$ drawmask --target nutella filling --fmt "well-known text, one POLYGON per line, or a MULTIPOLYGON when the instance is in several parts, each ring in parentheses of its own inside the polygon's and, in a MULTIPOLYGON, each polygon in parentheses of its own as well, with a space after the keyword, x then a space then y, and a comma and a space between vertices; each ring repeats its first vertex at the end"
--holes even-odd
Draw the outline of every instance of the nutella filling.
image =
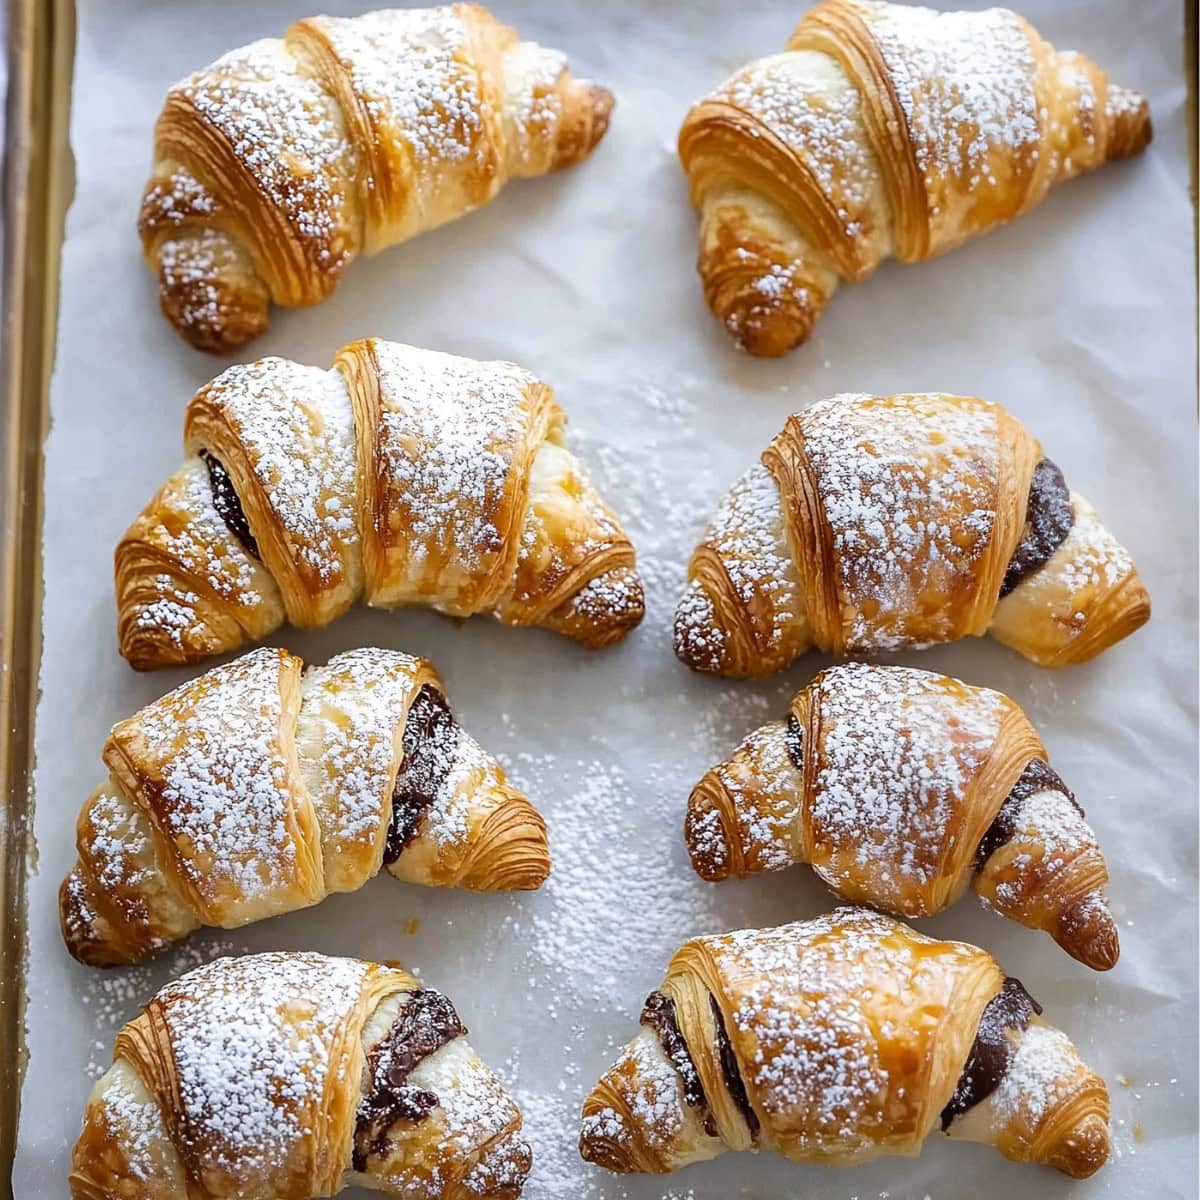
POLYGON ((1017 814, 1023 801, 1038 791, 1053 790, 1064 794, 1082 817, 1085 813, 1066 784, 1046 762, 1035 759, 1029 762, 1006 798, 992 823, 979 843, 974 860, 975 871, 981 870, 993 853, 1010 840, 1014 833, 1017 814))
POLYGON ((1070 493, 1061 470, 1049 458, 1042 458, 1034 469, 1027 505, 1026 522, 1022 537, 1008 565, 999 595, 1002 599, 1026 578, 1045 564, 1066 538, 1073 524, 1073 516, 1070 493))
POLYGON ((804 767, 803 748, 804 729, 794 714, 789 714, 785 737, 786 745, 789 757, 796 769, 802 771, 804 767))
POLYGON ((383 862, 387 865, 395 861, 416 836, 421 820, 434 803, 452 767, 460 730, 442 693, 431 684, 424 684, 408 711, 402 742, 403 755, 393 792, 391 814, 386 838, 383 862))
POLYGON ((680 1077, 682 1083, 685 1102, 691 1107, 707 1107, 707 1099, 687 1043, 678 1025, 675 1000, 659 991, 654 991, 646 999, 639 1022, 653 1029, 657 1035, 664 1052, 680 1077))
POLYGON ((715 1028, 718 1053, 726 1086, 734 1103, 746 1122, 753 1142, 757 1144, 759 1139, 760 1123, 750 1103, 738 1062, 727 1032, 722 1011, 715 998, 710 994, 710 1002, 715 1028))
POLYGON ((261 557, 257 543, 250 529, 249 523, 231 479, 223 464, 207 450, 202 449, 198 452, 208 471, 214 507, 229 530, 253 558, 261 562, 261 557))
POLYGON ((1034 1014, 1042 1014, 1042 1006, 1028 994, 1018 979, 1006 976, 1001 990, 987 1005, 981 1017, 974 1041, 952 1096, 941 1113, 941 1129, 945 1133, 954 1119, 988 1097, 999 1085, 1012 1059, 1014 1048, 1007 1035, 1009 1030, 1028 1028, 1034 1014))
POLYGON ((363 1172, 371 1155, 385 1155, 389 1147, 388 1133, 392 1125, 399 1119, 420 1121, 440 1103, 434 1092, 407 1084, 408 1077, 420 1063, 444 1045, 467 1032, 451 1002, 438 992, 426 989, 413 991, 382 1040, 371 1050, 367 1065, 369 1084, 357 1110, 354 1134, 352 1163, 354 1171, 363 1172))

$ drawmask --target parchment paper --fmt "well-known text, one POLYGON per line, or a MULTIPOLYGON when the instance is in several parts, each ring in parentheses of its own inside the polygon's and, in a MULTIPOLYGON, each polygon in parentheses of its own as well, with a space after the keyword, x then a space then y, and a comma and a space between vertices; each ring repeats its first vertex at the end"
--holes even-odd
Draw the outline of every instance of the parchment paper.
MULTIPOLYGON (((217 5, 198 0, 94 0, 80 5, 72 133, 79 187, 68 220, 46 489, 44 691, 37 725, 37 868, 30 881, 29 1052, 14 1189, 19 1198, 65 1196, 69 1155, 91 1080, 108 1065, 113 1034, 166 979, 218 953, 293 947, 402 960, 456 1000, 478 1048, 518 1092, 537 1157, 529 1197, 823 1197, 1195 1197, 1196 1099, 1196 552, 1195 303, 1182 66, 1182 7, 1174 0, 1027 0, 1023 9, 1050 41, 1094 55, 1117 81, 1150 93, 1156 138, 1146 155, 1069 184, 1028 217, 932 264, 884 267, 870 283, 837 294, 808 345, 779 362, 741 356, 705 308, 694 269, 696 227, 673 142, 686 107, 744 60, 781 49, 803 6, 760 2, 495 4, 524 34, 566 49, 577 69, 610 83, 619 99, 608 138, 580 170, 511 186, 485 210, 350 269, 333 299, 307 312, 275 311, 271 331, 242 356, 276 353, 327 366, 339 345, 368 333, 480 357, 510 357, 549 378, 572 419, 570 435, 638 545, 649 595, 646 623, 620 647, 593 656, 542 631, 511 631, 480 618, 458 627, 427 612, 359 612, 318 633, 282 632, 279 641, 313 662, 364 643, 408 649, 437 662, 463 724, 504 759, 548 817, 557 870, 541 894, 517 897, 440 893, 379 878, 356 894, 234 933, 205 932, 146 968, 102 973, 72 963, 59 940, 55 892, 72 859, 75 813, 102 773, 98 755, 108 727, 185 678, 184 671, 138 676, 117 656, 110 555, 124 527, 179 460, 183 404, 222 364, 187 347, 161 319, 133 229, 156 116, 169 83, 235 45, 280 31, 307 10, 299 0, 217 5), (1155 602, 1151 625, 1095 662, 1063 673, 1042 672, 994 643, 961 644, 903 660, 1004 689, 1024 705, 1084 805, 1107 853, 1124 952, 1111 974, 1095 976, 1050 942, 963 901, 927 928, 984 944, 1038 997, 1112 1087, 1113 1161, 1086 1185, 934 1136, 922 1157, 842 1170, 794 1167, 770 1156, 728 1156, 668 1180, 613 1178, 579 1161, 575 1147, 580 1100, 635 1026, 641 1002, 687 935, 819 914, 832 903, 806 868, 736 884, 706 886, 689 872, 680 830, 691 784, 825 663, 813 657, 773 681, 737 684, 694 677, 671 656, 668 626, 688 555, 717 499, 795 409, 839 390, 972 392, 1005 404, 1027 423, 1134 555, 1155 602)), ((348 0, 324 6, 346 14, 368 6, 348 0)))

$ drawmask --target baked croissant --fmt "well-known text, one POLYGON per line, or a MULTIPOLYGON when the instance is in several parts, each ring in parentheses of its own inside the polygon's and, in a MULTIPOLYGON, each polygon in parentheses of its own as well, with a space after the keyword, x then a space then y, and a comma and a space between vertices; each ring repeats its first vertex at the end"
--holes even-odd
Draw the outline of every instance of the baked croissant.
POLYGON ((229 351, 266 330, 271 303, 307 307, 331 295, 348 264, 460 216, 492 199, 509 179, 543 174, 584 160, 605 133, 614 98, 606 88, 570 76, 564 54, 524 40, 477 4, 457 4, 437 8, 382 10, 352 18, 314 17, 294 23, 281 38, 266 38, 234 51, 172 87, 156 126, 153 170, 142 199, 139 230, 146 259, 158 275, 161 311, 190 343, 204 350, 229 351))
POLYGON ((424 605, 456 618, 487 611, 506 624, 545 626, 593 648, 616 642, 643 618, 643 595, 629 539, 565 442, 565 416, 548 386, 512 363, 482 362, 369 338, 343 347, 329 371, 274 357, 229 368, 194 395, 185 415, 186 462, 155 495, 116 547, 115 567, 121 653, 140 669, 188 663, 261 639, 287 620, 300 628, 326 625, 358 600, 377 607, 424 605))
POLYGON ((529 1146, 519 1138, 522 1115, 499 1081, 466 1041, 467 1032, 451 1002, 399 967, 308 953, 273 953, 215 960, 168 984, 117 1037, 113 1064, 91 1090, 69 1180, 73 1200, 216 1200, 307 1200, 361 1185, 391 1196, 432 1200, 510 1199, 519 1195, 532 1161, 529 1146))
POLYGON ((1045 1164, 1078 1178, 1092 1175, 1107 1159, 1109 1102, 1105 1083, 1084 1065, 1067 1036, 1039 1020, 1042 1009, 985 951, 964 943, 933 940, 888 917, 862 909, 843 908, 815 920, 690 940, 673 956, 663 985, 645 1001, 640 1030, 584 1102, 580 1147, 583 1158, 617 1172, 667 1173, 730 1150, 773 1150, 798 1163, 849 1164, 888 1154, 915 1155, 936 1125, 952 1137, 989 1144, 1012 1160, 1045 1164))
POLYGON ((231 928, 318 903, 331 893, 356 890, 382 869, 407 882, 490 891, 538 888, 550 869, 544 821, 528 800, 506 782, 504 770, 452 717, 439 675, 428 661, 390 650, 358 649, 308 668, 284 650, 262 648, 189 681, 112 729, 102 754, 111 776, 90 794, 77 823, 78 860, 60 888, 61 929, 72 956, 97 966, 146 958, 201 925, 231 928))
POLYGON ((1045 748, 1019 705, 1000 693, 920 670, 851 663, 825 670, 793 698, 788 719, 767 724, 750 734, 730 758, 708 771, 690 795, 684 834, 694 868, 706 880, 741 877, 805 861, 841 897, 909 918, 929 916, 951 905, 970 886, 990 907, 1030 928, 1046 931, 1073 957, 1100 971, 1114 966, 1119 954, 1119 936, 1105 897, 1107 865, 1073 795, 1047 761, 1045 748))
POLYGON ((679 152, 701 220, 699 267, 707 302, 741 347, 756 355, 779 356, 803 341, 839 283, 863 281, 889 255, 910 263, 931 257, 1033 208, 1055 184, 1143 149, 1152 137, 1147 99, 1109 83, 1105 72, 1080 53, 1055 51, 1023 18, 1006 9, 941 13, 922 7, 865 0, 824 0, 804 15, 784 53, 753 61, 690 110, 679 135, 679 152))
POLYGON ((925 393, 888 396, 841 394, 792 415, 753 468, 729 490, 690 561, 688 587, 676 611, 674 640, 677 656, 694 669, 732 676, 764 675, 780 669, 811 648, 837 656, 918 648, 986 633, 1043 667, 1085 662, 1136 630, 1150 617, 1150 600, 1129 556, 1019 421, 997 405, 971 397, 925 393))

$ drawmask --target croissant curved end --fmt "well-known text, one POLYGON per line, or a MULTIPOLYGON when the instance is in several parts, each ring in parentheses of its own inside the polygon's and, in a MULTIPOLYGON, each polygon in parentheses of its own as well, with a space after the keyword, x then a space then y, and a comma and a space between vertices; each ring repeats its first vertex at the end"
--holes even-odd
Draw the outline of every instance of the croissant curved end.
POLYGON ((545 822, 541 815, 527 799, 514 791, 510 791, 509 797, 488 814, 476 836, 476 849, 459 881, 460 886, 471 890, 488 891, 530 891, 538 889, 549 876, 551 865, 545 822))
POLYGON ((529 1144, 514 1134, 493 1143, 480 1160, 462 1180, 456 1195, 491 1200, 517 1200, 532 1166, 533 1156, 529 1144))
POLYGON ((719 623, 718 610, 706 588, 700 580, 693 579, 677 605, 673 631, 673 643, 676 657, 695 671, 724 674, 729 673, 728 650, 730 642, 729 634, 719 623))
POLYGON ((618 566, 598 575, 537 624, 571 638, 591 649, 601 649, 620 641, 644 619, 645 608, 643 584, 635 569, 627 566, 618 566))
POLYGON ((1070 1129, 1062 1139, 1050 1147, 1042 1162, 1076 1179, 1085 1179, 1096 1173, 1106 1162, 1110 1151, 1110 1137, 1107 1119, 1103 1114, 1093 1112, 1084 1117, 1070 1129))
POLYGON ((1149 103, 1146 97, 1139 92, 1109 84, 1107 91, 1107 101, 1106 108, 1110 123, 1106 154, 1107 161, 1114 161, 1141 153, 1152 141, 1153 131, 1149 103))
POLYGON ((150 954, 157 946, 150 947, 143 954, 130 953, 125 949, 119 932, 101 911, 96 899, 96 889, 77 862, 60 886, 59 893, 60 925, 64 942, 71 956, 81 963, 91 966, 109 966, 126 965, 150 954))
POLYGON ((733 851, 721 808, 712 793, 712 788, 721 786, 713 779, 711 770, 690 794, 684 826, 684 835, 692 867, 700 877, 709 882, 717 882, 728 878, 732 872, 733 851))
POLYGON ((269 323, 270 293, 243 249, 222 230, 207 226, 200 229, 186 229, 157 240, 150 259, 157 268, 159 280, 159 304, 164 315, 195 348, 215 353, 228 353, 264 333, 269 323))
POLYGON ((572 80, 564 105, 564 110, 555 141, 551 170, 560 170, 577 164, 588 156, 607 132, 615 98, 610 90, 592 80, 572 80))
POLYGON ((1118 929, 1102 893, 1094 892, 1083 897, 1073 906, 1060 914, 1053 935, 1056 942, 1073 957, 1095 970, 1107 971, 1117 964, 1120 951, 1118 929))

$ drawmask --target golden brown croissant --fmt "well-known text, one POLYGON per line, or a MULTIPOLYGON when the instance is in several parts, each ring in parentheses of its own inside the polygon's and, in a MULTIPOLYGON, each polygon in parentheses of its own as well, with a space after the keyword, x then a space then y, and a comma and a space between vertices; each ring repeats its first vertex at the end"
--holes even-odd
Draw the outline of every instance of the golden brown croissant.
POLYGON ((156 127, 153 171, 143 195, 139 225, 145 256, 159 276, 160 308, 180 333, 198 348, 226 352, 265 331, 271 303, 303 307, 325 300, 355 256, 377 252, 489 202, 508 179, 538 175, 582 161, 603 136, 614 99, 605 88, 570 76, 563 54, 524 40, 475 3, 434 8, 384 10, 350 18, 318 16, 294 23, 282 38, 266 38, 234 51, 171 88, 156 127))
POLYGON ((362 1185, 392 1196, 429 1200, 512 1199, 519 1195, 531 1163, 530 1147, 519 1137, 522 1115, 499 1081, 466 1041, 466 1031, 451 1001, 398 967, 306 953, 274 953, 216 960, 167 985, 117 1037, 113 1065, 91 1090, 69 1182, 73 1200, 308 1200, 362 1185))
POLYGON ((186 462, 155 495, 116 547, 115 566, 121 653, 140 669, 192 662, 264 637, 286 620, 300 627, 325 626, 359 599, 378 608, 420 604, 456 617, 489 611, 505 624, 545 626, 593 648, 616 642, 643 618, 643 595, 632 548, 617 519, 565 443, 565 416, 548 386, 509 362, 482 362, 367 338, 344 347, 329 371, 274 357, 229 368, 195 394, 185 414, 186 462))
POLYGON ((841 656, 922 647, 986 633, 1043 667, 1084 662, 1136 630, 1149 618, 1151 602, 1129 556, 1024 427, 1001 407, 972 397, 927 393, 886 396, 842 394, 792 415, 755 466, 728 491, 689 564, 689 585, 676 611, 675 653, 692 668, 732 676, 764 675, 782 668, 811 648, 841 656))
POLYGON ((673 956, 663 985, 646 1000, 638 1033, 584 1102, 580 1147, 584 1158, 617 1172, 666 1173, 730 1150, 773 1149, 793 1161, 843 1165, 887 1154, 916 1154, 935 1125, 953 1137, 992 1145, 1011 1160, 1047 1164, 1075 1177, 1087 1177, 1102 1166, 1109 1151, 1108 1092, 1063 1033, 1039 1020, 1041 1006, 984 951, 963 943, 930 939, 877 912, 843 908, 817 920, 690 940, 673 956))
POLYGON ((1045 749, 1022 710, 1006 695, 922 670, 852 663, 825 670, 793 698, 789 715, 752 732, 729 759, 708 771, 690 796, 684 831, 693 866, 705 880, 739 877, 805 862, 841 897, 908 918, 929 916, 951 905, 970 885, 990 907, 1030 928, 1046 931, 1071 955, 1097 970, 1111 969, 1119 956, 1119 938, 1104 894, 1108 871, 1094 835, 1069 789, 1048 763, 1045 749))
POLYGON ((1005 9, 947 13, 875 0, 824 0, 804 15, 784 53, 751 62, 689 112, 679 136, 679 151, 701 219, 699 268, 708 305, 743 348, 757 355, 778 356, 803 341, 839 283, 865 280, 888 255, 908 263, 929 258, 1033 208, 1052 187, 1082 172, 1142 151, 1152 134, 1146 98, 1110 84, 1104 71, 1080 53, 1055 51, 1023 18, 1005 9))
POLYGON ((333 892, 356 890, 382 869, 409 882, 483 890, 535 889, 550 869, 544 821, 527 799, 508 784, 502 767, 453 719, 438 674, 427 660, 388 650, 359 648, 307 669, 287 651, 262 648, 207 672, 115 726, 102 751, 110 778, 91 794, 77 821, 78 860, 60 889, 61 922, 69 951, 93 966, 129 962, 151 955, 202 924, 230 928, 318 903, 333 892))

